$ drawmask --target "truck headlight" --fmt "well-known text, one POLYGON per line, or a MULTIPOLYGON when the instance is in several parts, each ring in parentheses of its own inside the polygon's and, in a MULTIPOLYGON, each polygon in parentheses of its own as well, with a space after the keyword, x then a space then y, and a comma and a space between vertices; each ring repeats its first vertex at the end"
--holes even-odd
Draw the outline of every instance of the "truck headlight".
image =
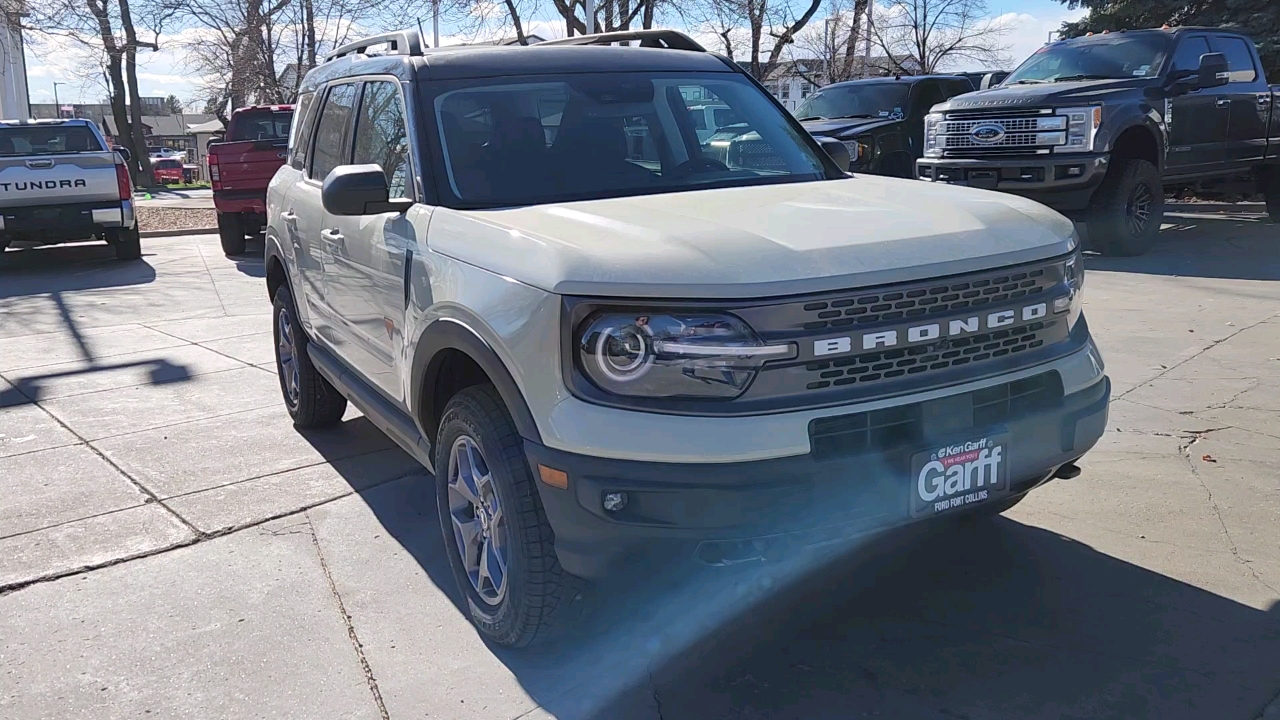
POLYGON ((925 116, 924 145, 924 155, 928 157, 942 157, 942 149, 938 145, 938 131, 939 125, 943 118, 942 113, 930 113, 925 116))
POLYGON ((1055 148, 1056 153, 1087 152, 1092 151, 1094 138, 1102 119, 1102 109, 1099 105, 1090 107, 1062 108, 1057 110, 1057 115, 1065 117, 1066 121, 1066 143, 1055 148))
POLYGON ((1058 314, 1067 314, 1068 320, 1068 327, 1074 327, 1082 311, 1083 297, 1083 290, 1085 270, 1081 251, 1078 246, 1076 250, 1063 261, 1063 274, 1068 290, 1068 294, 1055 298, 1053 302, 1053 313, 1058 314))
POLYGON ((870 137, 861 137, 850 140, 841 140, 848 150, 850 157, 850 165, 867 163, 872 159, 874 152, 874 139, 870 137))
POLYGON ((729 314, 661 312, 650 315, 639 312, 603 312, 587 318, 575 338, 577 368, 595 385, 605 392, 620 396, 655 398, 690 397, 732 399, 742 394, 766 362, 796 358, 798 350, 794 343, 767 344, 741 319, 729 314))

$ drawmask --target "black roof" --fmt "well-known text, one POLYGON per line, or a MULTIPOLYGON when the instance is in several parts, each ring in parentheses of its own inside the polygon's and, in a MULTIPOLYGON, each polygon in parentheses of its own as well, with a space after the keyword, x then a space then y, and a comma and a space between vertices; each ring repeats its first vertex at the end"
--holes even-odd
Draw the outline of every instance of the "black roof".
POLYGON ((534 46, 452 46, 423 50, 421 55, 352 56, 342 57, 322 64, 308 73, 300 90, 306 91, 331 80, 354 75, 391 74, 407 80, 412 73, 421 79, 434 80, 607 72, 704 72, 733 73, 737 71, 716 54, 696 51, 619 46, 565 46, 541 47, 534 46))
POLYGON ((925 80, 948 80, 953 81, 966 79, 958 74, 933 74, 931 75, 911 75, 876 77, 865 78, 840 82, 824 86, 820 90, 869 84, 881 84, 899 82, 906 84, 910 84, 925 80))

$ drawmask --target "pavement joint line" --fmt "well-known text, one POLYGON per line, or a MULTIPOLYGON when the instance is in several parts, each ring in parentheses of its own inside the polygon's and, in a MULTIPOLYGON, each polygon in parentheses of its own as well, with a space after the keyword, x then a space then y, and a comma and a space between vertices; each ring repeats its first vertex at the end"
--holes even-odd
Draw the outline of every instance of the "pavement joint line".
MULTIPOLYGON (((263 518, 209 532, 198 531, 196 535, 163 547, 53 573, 40 577, 0 585, 0 598, 33 586, 43 584, 138 560, 165 554, 171 551, 192 546, 240 532, 252 529, 274 521, 300 514, 304 515, 309 511, 346 498, 359 493, 353 489, 340 495, 301 507, 295 508, 263 518)), ((372 485, 358 492, 363 492, 407 478, 418 473, 407 473, 372 485)))
MULTIPOLYGON (((1274 435, 1231 424, 1216 419, 1206 420, 1219 424, 1218 430, 1232 429, 1247 433, 1280 440, 1280 435, 1274 435)), ((1203 410, 1189 411, 1178 411, 1126 398, 1122 401, 1151 409, 1183 415, 1189 417, 1195 417, 1194 413, 1203 412, 1203 410)), ((1164 433, 1157 431, 1124 430, 1120 432, 1131 432, 1151 435, 1173 437, 1183 437, 1174 433, 1164 433)), ((1231 409, 1245 409, 1280 413, 1279 411, 1263 408, 1254 408, 1235 406, 1231 409)), ((1212 408, 1216 409, 1226 409, 1224 408, 1212 408)))
POLYGON ((220 413, 187 420, 150 427, 112 435, 103 436, 90 441, 83 441, 88 444, 125 437, 132 435, 177 427, 184 425, 216 419, 231 417, 237 415, 253 412, 276 406, 277 402, 273 401, 260 406, 224 413, 220 413))
POLYGON ((1220 507, 1196 465, 1190 449, 1207 435, 1227 428, 1210 428, 1202 431, 1191 431, 1190 436, 1185 443, 1179 446, 1180 456, 1185 460, 1193 475, 1199 483, 1206 494, 1211 508, 1219 523, 1231 554, 1238 564, 1243 565, 1249 572, 1253 579, 1280 598, 1280 590, 1267 583, 1253 566, 1251 562, 1242 557, 1222 514, 1220 507))
POLYGON ((648 682, 651 692, 652 698, 654 702, 658 720, 665 720, 664 716, 662 703, 656 683, 654 681, 652 669, 651 665, 647 665, 646 668, 648 682))
POLYGON ((1227 336, 1213 342, 1186 358, 1169 366, 1156 375, 1136 385, 1117 396, 1113 397, 1112 400, 1122 399, 1127 395, 1140 388, 1144 387, 1161 378, 1175 369, 1197 358, 1203 354, 1234 338, 1243 332, 1265 323, 1280 316, 1280 311, 1248 325, 1238 328, 1227 336))
POLYGON ((92 514, 28 530, 7 535, 0 535, 0 540, 10 539, 35 534, 43 531, 61 527, 79 522, 109 516, 153 504, 149 502, 140 502, 140 503, 126 507, 92 514))
MULTIPOLYGON (((336 462, 354 460, 371 456, 392 448, 385 448, 352 455, 334 458, 327 458, 319 461, 251 477, 237 480, 196 490, 165 496, 166 501, 182 498, 185 498, 250 482, 326 465, 330 465, 336 462)), ((410 473, 394 479, 401 479, 417 473, 410 473)))
POLYGON ((226 305, 219 291, 206 257, 198 242, 195 246, 201 260, 204 265, 206 274, 222 309, 224 315, 228 315, 226 305))
POLYGON ((350 641, 359 661, 374 702, 383 720, 390 720, 390 716, 384 702, 375 676, 367 658, 351 617, 345 606, 322 550, 314 525, 308 512, 304 512, 311 537, 321 568, 339 612, 346 627, 350 641))

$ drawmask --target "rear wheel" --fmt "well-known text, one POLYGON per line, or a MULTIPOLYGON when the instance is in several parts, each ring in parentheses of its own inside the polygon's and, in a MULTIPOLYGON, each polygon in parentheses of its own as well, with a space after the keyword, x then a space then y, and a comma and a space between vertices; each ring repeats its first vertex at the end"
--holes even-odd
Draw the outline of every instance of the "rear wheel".
POLYGON ((1114 162, 1094 197, 1087 223, 1089 238, 1095 249, 1104 255, 1123 256, 1138 256, 1146 253, 1154 246, 1162 221, 1164 205, 1163 188, 1157 168, 1149 161, 1138 159, 1121 159, 1114 162))
POLYGON ((219 234, 222 248, 225 255, 239 255, 244 253, 246 248, 246 238, 244 224, 239 214, 229 213, 219 213, 217 217, 219 234))
POLYGON ((553 532, 547 520, 530 467, 522 451, 522 441, 499 394, 491 384, 465 388, 450 399, 442 416, 435 453, 437 503, 447 553, 459 588, 466 597, 471 619, 486 637, 499 645, 520 647, 545 634, 577 595, 582 581, 562 570, 553 546, 553 532))
POLYGON ((296 427, 301 429, 329 427, 339 422, 345 413, 348 401, 316 369, 311 362, 307 349, 309 340, 298 319, 295 304, 287 287, 282 285, 277 291, 273 304, 273 322, 277 369, 281 388, 286 407, 296 427))
POLYGON ((117 259, 122 260, 132 260, 139 259, 141 255, 140 233, 138 227, 130 229, 123 229, 119 231, 114 244, 117 259))

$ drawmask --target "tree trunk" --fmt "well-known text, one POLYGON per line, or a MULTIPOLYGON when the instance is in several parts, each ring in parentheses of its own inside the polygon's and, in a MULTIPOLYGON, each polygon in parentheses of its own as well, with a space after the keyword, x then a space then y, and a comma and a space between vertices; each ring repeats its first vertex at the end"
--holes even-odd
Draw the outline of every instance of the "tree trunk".
POLYGON ((142 167, 139 155, 145 156, 145 145, 141 148, 144 152, 140 153, 131 133, 131 126, 126 111, 126 87, 122 65, 123 52, 118 46, 111 23, 109 9, 105 0, 101 3, 96 0, 87 0, 86 5, 98 24, 100 38, 108 58, 109 98, 116 130, 114 140, 129 150, 131 157, 127 164, 132 178, 138 178, 142 167))
POLYGON ((654 25, 656 0, 640 0, 643 4, 642 25, 643 29, 652 29, 654 25))
POLYGON ((314 0, 304 0, 303 6, 305 33, 306 64, 304 68, 300 68, 297 74, 299 86, 302 77, 309 70, 317 66, 317 47, 314 8, 314 0))
POLYGON ((523 28, 519 13, 514 4, 514 0, 504 0, 516 33, 516 37, 518 45, 528 45, 528 41, 523 28))
POLYGON ((154 184, 150 161, 146 151, 146 143, 143 130, 142 115, 142 106, 137 77, 137 57, 138 41, 130 10, 129 0, 118 0, 122 26, 125 33, 125 72, 130 108, 130 134, 135 148, 133 154, 138 163, 138 173, 134 183, 148 187, 154 184))

